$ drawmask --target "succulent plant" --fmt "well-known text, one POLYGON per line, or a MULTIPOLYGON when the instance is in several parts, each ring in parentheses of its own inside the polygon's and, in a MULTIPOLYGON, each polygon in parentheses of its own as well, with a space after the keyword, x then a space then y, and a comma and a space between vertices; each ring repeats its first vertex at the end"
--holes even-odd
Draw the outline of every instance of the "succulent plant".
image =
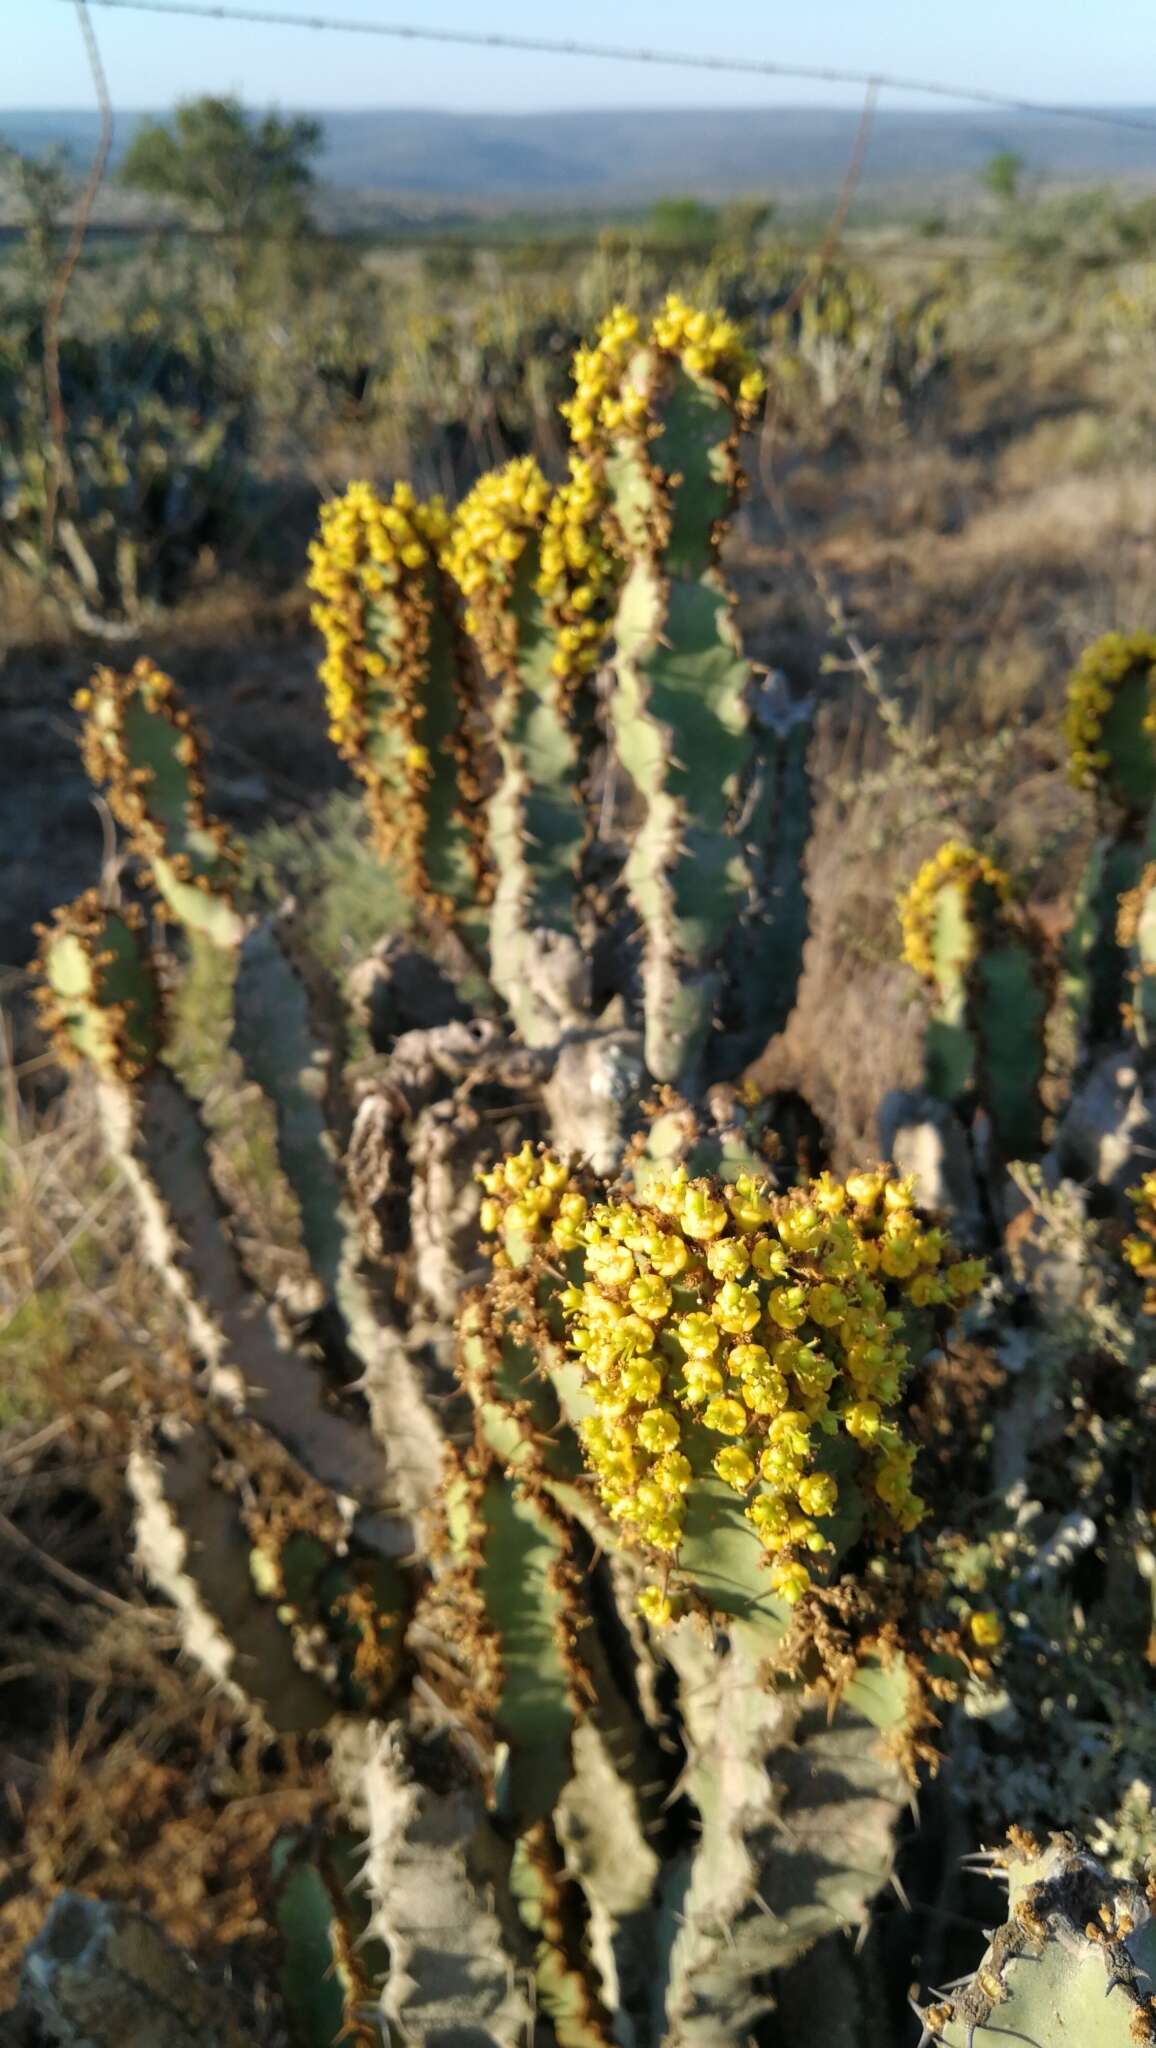
MULTIPOLYGON (((41 935, 45 1016, 64 1053, 87 1064, 107 1144, 137 1202, 143 1250, 181 1312, 187 1353, 145 1383, 132 1473, 141 1564, 178 1609, 187 1645, 254 1724, 323 1736, 332 1763, 333 1825, 328 1839, 285 1838, 271 1876, 286 2012, 306 2048, 388 2036, 433 2044, 727 2044, 769 2031, 809 1950, 866 1921, 888 1875, 918 1765, 936 1757, 942 1707, 994 1680, 1005 1604, 957 1596, 943 1499, 920 1489, 917 1432, 938 1347, 979 1297, 986 1275, 888 1167, 794 1176, 756 1089, 724 1089, 791 1009, 806 925, 807 715, 769 691, 743 656, 718 550, 737 496, 737 442, 762 383, 730 320, 669 300, 648 328, 619 308, 577 359, 566 480, 553 488, 529 457, 483 479, 455 512, 359 484, 326 509, 311 568, 333 737, 362 783, 376 857, 403 883, 413 920, 336 992, 322 987, 293 905, 263 918, 242 890, 243 855, 209 811, 200 741, 169 680, 147 662, 82 692, 85 762, 129 840, 122 902, 91 892, 41 935), (235 1179, 181 1038, 205 991, 228 1024, 230 1072, 258 1106, 295 1236, 298 1282, 285 1292, 248 1267, 235 1179)), ((989 1120, 1003 1164, 1040 1150, 1047 964, 1007 879, 983 854, 951 843, 919 877, 904 910, 907 956, 932 993, 927 1066, 938 1095, 989 1120)), ((989 1961, 975 2001, 929 2008, 932 2037, 987 2024, 1004 1982, 989 1961)))
POLYGON ((923 980, 933 999, 925 1053, 927 1084, 931 1093, 950 1103, 982 1106, 990 1117, 997 1150, 1004 1161, 1032 1156, 1041 1146, 1043 1121, 1041 1090, 1046 1060, 1045 1024, 1050 994, 1045 962, 1013 897, 1010 879, 984 855, 958 841, 946 841, 919 872, 900 906, 905 960, 923 980))
POLYGON ((1151 842, 1153 802, 1156 797, 1156 747, 1153 722, 1156 637, 1109 633, 1087 648, 1070 676, 1064 727, 1072 785, 1090 792, 1095 803, 1097 831, 1079 887, 1064 960, 1066 992, 1078 1040, 1084 1049, 1119 1034, 1121 1008, 1130 982, 1136 991, 1135 1020, 1138 1031, 1150 1036, 1148 977, 1152 964, 1146 912, 1151 883, 1147 872, 1156 849, 1151 842))
POLYGON ((973 1974, 948 1995, 935 1997, 922 2011, 924 2048, 933 2041, 947 2048, 971 2048, 986 2035, 1024 2040, 1049 2048, 1068 2040, 1124 2048, 1156 2040, 1156 2002, 1152 1995, 1156 1942, 1149 1894, 1141 1885, 1114 1879, 1072 1837, 1056 1836, 1044 1848, 1020 1831, 993 1860, 993 1875, 1002 1872, 1008 1885, 1008 1913, 973 1974))

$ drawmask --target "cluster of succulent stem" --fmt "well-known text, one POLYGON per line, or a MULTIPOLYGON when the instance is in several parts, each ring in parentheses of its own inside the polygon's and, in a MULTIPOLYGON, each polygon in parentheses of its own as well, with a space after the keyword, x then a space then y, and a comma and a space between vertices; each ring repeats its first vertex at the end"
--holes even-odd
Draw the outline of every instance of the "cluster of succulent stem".
POLYGON ((234 943, 242 929, 231 898, 239 856, 223 826, 207 812, 202 748, 172 680, 144 657, 123 678, 107 667, 97 667, 88 686, 75 694, 75 707, 84 714, 82 754, 91 781, 105 794, 114 818, 124 828, 145 880, 154 883, 169 916, 220 943, 234 943))
POLYGON ((1143 632, 1129 635, 1111 631, 1085 649, 1070 677, 1063 733, 1069 751, 1068 778, 1078 788, 1097 788, 1114 777, 1117 736, 1110 730, 1114 711, 1145 735, 1156 735, 1156 636, 1143 632), (1135 707, 1120 702, 1129 695, 1137 698, 1135 707))
POLYGON ((400 859, 408 884, 417 891, 430 890, 424 855, 424 807, 433 784, 468 778, 467 746, 461 729, 462 697, 457 646, 434 647, 448 613, 447 594, 440 558, 449 532, 449 518, 441 498, 419 503, 408 483, 398 482, 388 503, 366 482, 353 482, 343 495, 322 505, 320 537, 310 545, 309 586, 316 596, 310 616, 324 636, 326 652, 318 673, 325 690, 331 739, 365 785, 376 846, 384 861, 400 859), (428 687, 436 669, 437 690, 428 687))
MULTIPOLYGON (((170 682, 147 662, 82 694, 85 762, 129 837, 124 910, 86 894, 41 935, 46 1017, 60 1046, 95 1070, 98 1115, 142 1219, 141 1242, 181 1315, 189 1360, 178 1413, 150 1385, 134 1479, 143 1553, 219 1683, 269 1727, 325 1732, 364 1844, 374 1927, 389 1951, 381 2010, 393 2037, 426 2048, 606 2048, 612 2040, 706 2048, 758 2038, 783 1974, 815 1940, 862 1921, 890 1872, 911 1758, 926 1755, 928 1701, 987 1678, 1015 1604, 982 1568, 951 1592, 925 1555, 940 1491, 917 1492, 916 1445, 939 1383, 912 1378, 986 1282, 900 1172, 882 1167, 837 1176, 776 1164, 772 1111, 738 1078, 794 1004, 806 928, 807 732, 744 658, 719 549, 741 482, 737 449, 763 380, 731 321, 670 298, 650 325, 618 307, 576 362, 568 475, 555 487, 527 457, 482 480, 455 513, 359 483, 325 509, 310 572, 333 738, 365 785, 376 850, 415 890, 418 934, 374 953, 373 1059, 344 1069, 288 913, 264 921, 236 901, 238 854, 207 809, 200 746, 170 682), (174 1022, 207 962, 295 1229, 311 1307, 307 1326, 252 1286, 237 1249, 244 1232, 205 1105, 183 1086, 174 1022)), ((927 1081, 991 1176, 1040 1149, 1050 969, 1006 874, 978 850, 952 840, 922 869, 901 909, 905 956, 928 990, 927 1081)), ((1156 1029, 1156 839, 1138 823, 1156 794, 1148 642, 1088 666, 1069 724, 1105 819, 1084 921, 1134 967, 1128 1027, 1142 1055, 1156 1029)), ((324 1954, 353 1954, 357 1893, 298 1844, 283 1858, 284 1896, 308 1901, 324 1954)), ((996 1942, 973 1990, 928 2009, 929 2039, 967 2042, 1018 1989, 996 1942)), ((1068 1879, 1108 1909, 1096 1872, 1035 1872, 1018 1923, 1051 1964, 1068 1879)), ((1156 1309, 1156 1173, 1144 1176, 1125 1253, 1156 1309)), ((368 1996, 368 1971, 338 2014, 298 2024, 306 2048, 327 2048, 368 1996)), ((1103 1929, 1116 1964, 1131 1938, 1118 1917, 1103 1929)))
POLYGON ((934 984, 938 977, 935 926, 937 907, 943 891, 950 885, 960 889, 970 905, 982 891, 996 906, 1009 904, 1013 892, 1010 877, 987 856, 959 840, 946 840, 923 865, 899 903, 903 960, 924 980, 934 984))
POLYGON ((1004 871, 980 851, 950 839, 923 866, 899 906, 904 958, 922 979, 930 1005, 925 1046, 925 1079, 930 1093, 971 1115, 980 1107, 990 1123, 996 1157, 1006 1161, 1034 1156, 1042 1142, 1044 1126, 1043 1086, 1047 1064, 1047 1027, 1053 980, 1051 964, 1004 871))
POLYGON ((398 625, 397 665, 418 671, 424 651, 422 578, 444 539, 448 523, 441 500, 419 505, 407 483, 397 485, 388 504, 380 499, 370 484, 361 480, 322 506, 320 538, 310 544, 309 588, 317 594, 310 616, 325 638, 326 653, 319 669, 330 719, 330 737, 345 756, 356 763, 373 715, 372 686, 387 674, 387 658, 368 645, 366 612, 382 602, 396 610, 398 625))
POLYGON ((642 931, 646 1054, 655 1078, 683 1083, 726 1050, 711 1038, 711 1017, 738 948, 759 961, 758 1012, 783 1022, 799 971, 806 918, 801 852, 810 810, 799 744, 756 716, 757 678, 743 656, 718 550, 741 487, 737 442, 764 393, 764 374, 730 318, 671 296, 648 325, 620 305, 575 359, 567 476, 554 487, 529 455, 481 478, 454 513, 417 505, 404 485, 387 506, 363 483, 324 509, 310 574, 327 650, 322 668, 334 739, 366 784, 379 851, 400 866, 425 910, 453 923, 532 1046, 554 1042, 583 1015, 588 980, 574 954, 577 931, 591 913, 586 855, 598 831, 592 768, 599 739, 607 738, 624 774, 609 781, 638 822, 624 877, 642 931), (613 653, 618 687, 595 693, 590 678, 613 653), (473 668, 483 679, 479 694, 462 682, 473 668))
POLYGON ((91 890, 55 912, 50 925, 38 927, 39 954, 36 992, 41 1022, 63 1064, 73 1067, 85 1059, 98 1071, 136 1078, 152 1063, 163 1027, 163 997, 145 946, 145 920, 139 906, 129 903, 114 911, 102 903, 97 891, 91 890))
POLYGON ((1065 984, 1070 1014, 1069 1032, 1082 1056, 1096 1043, 1123 1033, 1144 1050, 1151 1046, 1156 1028, 1156 635, 1109 633, 1086 650, 1070 678, 1065 725, 1071 781, 1092 794, 1097 828, 1079 885, 1064 951, 1065 984))

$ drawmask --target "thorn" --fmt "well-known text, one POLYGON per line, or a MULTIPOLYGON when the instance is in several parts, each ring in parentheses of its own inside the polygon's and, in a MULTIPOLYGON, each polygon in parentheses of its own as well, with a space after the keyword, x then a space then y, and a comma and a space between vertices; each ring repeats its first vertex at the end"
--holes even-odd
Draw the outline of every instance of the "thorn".
POLYGON ((904 1910, 909 1913, 913 1911, 910 1899, 895 1869, 891 1870, 889 1878, 890 1884, 904 1910))
POLYGON ((1114 1974, 1108 1978, 1104 1994, 1105 1998, 1111 1995, 1112 1991, 1118 1988, 1124 1988, 1126 1985, 1126 1980, 1118 1974, 1114 1974))
POLYGON ((765 1900, 760 1891, 756 1889, 752 1895, 753 1901, 759 1910, 777 1926, 782 1926, 786 1925, 781 1916, 765 1900))
POLYGON ((909 1993, 907 1999, 908 2006, 916 2018, 920 2021, 922 2030, 916 2048, 931 2048, 941 2038, 932 2032, 922 2009, 914 1996, 909 1993))

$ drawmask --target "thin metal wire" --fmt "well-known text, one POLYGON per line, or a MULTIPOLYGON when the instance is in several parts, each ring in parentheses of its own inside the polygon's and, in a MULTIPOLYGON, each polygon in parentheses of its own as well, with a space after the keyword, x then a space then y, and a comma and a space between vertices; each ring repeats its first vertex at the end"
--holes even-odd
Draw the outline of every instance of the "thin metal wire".
POLYGON ((880 71, 868 72, 839 67, 796 65, 770 59, 687 52, 484 30, 444 29, 421 24, 366 20, 319 14, 304 15, 284 10, 232 5, 208 0, 91 0, 94 5, 124 11, 377 36, 404 41, 570 57, 708 72, 890 89, 1029 114, 1156 134, 1156 121, 1137 114, 1048 102, 987 90, 880 71))

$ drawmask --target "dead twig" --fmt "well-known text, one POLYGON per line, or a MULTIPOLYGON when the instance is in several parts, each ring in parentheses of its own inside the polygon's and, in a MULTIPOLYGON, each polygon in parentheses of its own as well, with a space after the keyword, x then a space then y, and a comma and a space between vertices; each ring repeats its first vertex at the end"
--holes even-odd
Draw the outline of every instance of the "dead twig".
POLYGON ((117 1614, 145 1624, 158 1623, 170 1627, 171 1618, 146 1607, 125 1600, 90 1581, 47 1553, 4 1515, 0 1512, 0 1540, 35 1560, 42 1570, 64 1587, 88 1601, 94 1602, 117 1614))

